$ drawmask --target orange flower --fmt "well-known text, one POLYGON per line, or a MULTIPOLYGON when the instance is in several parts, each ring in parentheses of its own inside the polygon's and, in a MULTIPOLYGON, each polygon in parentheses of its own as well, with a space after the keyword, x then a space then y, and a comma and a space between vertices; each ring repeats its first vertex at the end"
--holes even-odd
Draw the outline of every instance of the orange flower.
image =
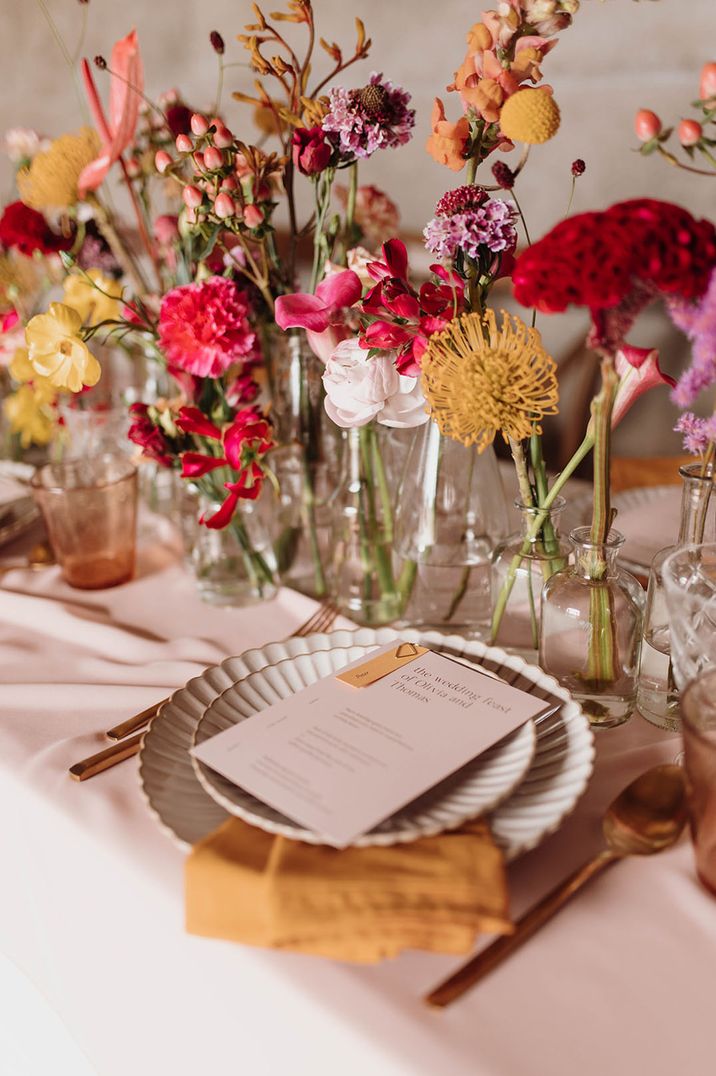
POLYGON ((468 55, 477 52, 492 49, 494 43, 492 34, 488 28, 484 23, 480 22, 474 25, 468 32, 467 37, 468 51, 468 55))
POLYGON ((447 120, 442 100, 436 98, 434 104, 431 117, 431 125, 432 133, 426 142, 426 149, 433 159, 457 172, 465 166, 465 153, 469 137, 469 122, 464 116, 454 123, 447 120))

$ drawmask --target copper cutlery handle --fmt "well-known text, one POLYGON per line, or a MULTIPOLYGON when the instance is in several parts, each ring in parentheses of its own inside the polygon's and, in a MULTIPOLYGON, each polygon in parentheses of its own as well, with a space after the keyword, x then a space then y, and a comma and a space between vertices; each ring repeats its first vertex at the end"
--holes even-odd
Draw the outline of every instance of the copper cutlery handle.
POLYGON ((107 730, 105 734, 110 740, 120 740, 141 728, 148 723, 156 714, 161 706, 168 702, 168 697, 160 700, 143 711, 107 730))
POLYGON ((525 942, 559 910, 568 900, 590 880, 608 866, 623 857, 609 850, 605 850, 583 865, 565 880, 561 882, 517 921, 515 931, 509 935, 501 936, 486 948, 469 960, 425 997, 426 1004, 442 1009, 459 998, 487 975, 525 942))
POLYGON ((82 781, 99 774, 139 752, 144 733, 139 733, 132 737, 105 749, 71 766, 69 772, 72 778, 78 781, 82 781))

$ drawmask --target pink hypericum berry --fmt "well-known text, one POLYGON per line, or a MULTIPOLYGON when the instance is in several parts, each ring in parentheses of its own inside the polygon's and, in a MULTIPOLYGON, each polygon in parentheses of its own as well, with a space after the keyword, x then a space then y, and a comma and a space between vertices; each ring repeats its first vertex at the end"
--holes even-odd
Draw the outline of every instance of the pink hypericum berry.
POLYGON ((264 221, 264 215, 261 209, 254 204, 247 204, 244 210, 244 220, 247 226, 251 228, 256 228, 264 221))
POLYGON ((222 181, 220 185, 221 190, 229 191, 238 189, 238 185, 237 181, 234 176, 226 176, 222 181))
POLYGON ((700 123, 692 119, 685 119, 680 121, 678 128, 678 139, 682 146, 687 147, 691 147, 697 145, 703 136, 703 129, 700 123))
POLYGON ((177 151, 184 153, 192 152, 193 147, 193 143, 190 137, 185 134, 179 134, 176 139, 175 143, 177 151))
POLYGON ((221 168, 224 162, 224 159, 221 150, 209 145, 204 152, 204 164, 207 170, 215 170, 221 168))
POLYGON ((635 131, 638 138, 641 142, 647 142, 657 136, 661 130, 661 122, 659 118, 653 111, 646 109, 642 109, 637 112, 635 119, 635 131))
POLYGON ((132 157, 127 160, 126 165, 128 174, 133 178, 139 176, 141 172, 141 167, 140 163, 136 158, 132 157))
POLYGON ((233 143, 234 137, 231 131, 223 125, 220 125, 215 132, 213 136, 214 145, 219 148, 229 148, 233 143))
POLYGON ((196 151, 193 155, 194 162, 196 171, 203 171, 205 167, 204 153, 201 151, 196 151))
POLYGON ((206 118, 201 113, 194 113, 191 117, 190 124, 192 132, 199 137, 205 135, 209 128, 209 124, 206 118))
POLYGON ((173 163, 171 156, 165 150, 159 150, 155 155, 155 166, 158 173, 163 174, 173 163))
POLYGON ((716 96, 716 62, 708 62, 703 67, 701 71, 700 82, 700 100, 709 100, 716 96))
POLYGON ((183 189, 182 194, 182 198, 185 205, 190 209, 196 209, 201 205, 203 198, 202 192, 195 186, 187 185, 183 189))
POLYGON ((228 193, 223 192, 218 194, 214 203, 214 211, 217 217, 224 219, 234 216, 236 211, 236 207, 234 201, 228 193))

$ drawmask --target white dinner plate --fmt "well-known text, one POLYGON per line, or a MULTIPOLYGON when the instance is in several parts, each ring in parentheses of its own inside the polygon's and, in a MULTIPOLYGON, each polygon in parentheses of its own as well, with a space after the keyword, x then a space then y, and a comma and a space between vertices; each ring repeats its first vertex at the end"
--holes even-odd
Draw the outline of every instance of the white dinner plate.
MULTIPOLYGON (((453 775, 354 841, 355 846, 387 845, 410 841, 452 829, 494 808, 514 791, 527 772, 536 747, 536 735, 533 722, 529 721, 453 775)), ((206 709, 195 730, 194 744, 198 745, 313 683, 330 676, 374 651, 376 646, 364 644, 318 651, 286 659, 250 675, 227 689, 206 709)), ((319 834, 304 828, 239 787, 198 759, 192 757, 193 766, 199 780, 209 794, 230 813, 268 832, 313 844, 325 843, 319 834)))
POLYGON ((477 661, 509 682, 539 692, 545 688, 564 699, 561 709, 550 717, 535 722, 537 740, 534 758, 521 785, 489 816, 493 834, 509 860, 534 847, 557 828, 574 807, 586 787, 593 768, 593 736, 585 715, 568 693, 537 668, 500 649, 435 632, 366 628, 290 639, 253 649, 208 669, 177 692, 162 707, 146 733, 140 755, 140 785, 148 807, 164 831, 185 851, 231 816, 208 795, 196 777, 189 752, 197 725, 207 707, 228 687, 256 671, 295 655, 354 645, 382 645, 398 638, 424 642, 434 650, 477 661))

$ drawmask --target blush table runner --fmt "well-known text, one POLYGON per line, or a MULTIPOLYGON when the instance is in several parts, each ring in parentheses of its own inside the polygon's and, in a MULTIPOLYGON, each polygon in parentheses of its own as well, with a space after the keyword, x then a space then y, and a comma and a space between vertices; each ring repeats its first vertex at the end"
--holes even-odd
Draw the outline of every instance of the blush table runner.
MULTIPOLYGON (((103 731, 165 695, 225 656, 290 634, 315 609, 315 603, 284 589, 274 601, 242 611, 204 606, 172 551, 157 541, 143 548, 138 579, 114 590, 82 593, 63 585, 56 568, 7 573, 0 587, 0 954, 0 1052, 11 1058, 31 1057, 35 1036, 64 1036, 62 1049, 76 1052, 75 1076, 94 1072, 102 1076, 240 1072, 258 1076, 365 1076, 366 1071, 385 1076, 603 1076, 604 1072, 712 1076, 716 1055, 710 1010, 716 979, 716 903, 696 882, 688 839, 657 857, 620 863, 589 887, 529 944, 459 1003, 442 1013, 426 1009, 420 997, 457 965, 454 957, 413 953, 367 968, 191 937, 183 929, 183 856, 151 817, 139 792, 136 757, 82 784, 69 780, 69 765, 104 746, 103 731), (29 1037, 17 1011, 29 991, 35 1005, 29 1037)), ((588 791, 560 831, 510 867, 512 912, 519 913, 599 846, 601 812, 619 789, 648 766, 675 759, 681 748, 679 736, 658 732, 637 715, 622 729, 597 734, 597 767, 588 791)), ((39 1069, 6 1066, 0 1059, 0 1071, 34 1075, 39 1069)))

